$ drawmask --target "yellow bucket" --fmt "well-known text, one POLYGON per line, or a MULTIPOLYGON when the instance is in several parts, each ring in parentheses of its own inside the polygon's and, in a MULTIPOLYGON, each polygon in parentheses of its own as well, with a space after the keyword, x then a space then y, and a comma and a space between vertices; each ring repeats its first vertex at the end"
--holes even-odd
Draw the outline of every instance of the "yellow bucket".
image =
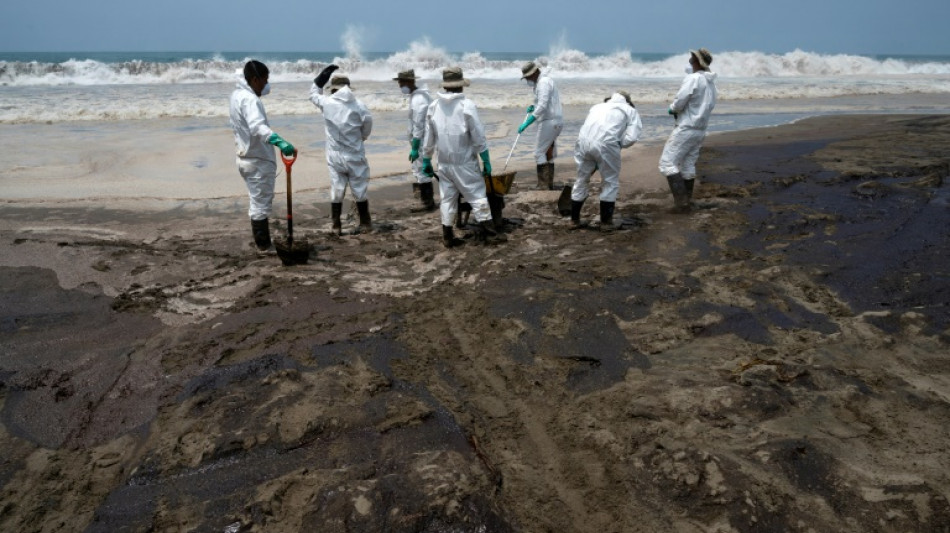
POLYGON ((514 181, 516 171, 510 171, 500 174, 492 174, 491 177, 484 177, 487 192, 502 195, 504 195, 508 193, 514 181))

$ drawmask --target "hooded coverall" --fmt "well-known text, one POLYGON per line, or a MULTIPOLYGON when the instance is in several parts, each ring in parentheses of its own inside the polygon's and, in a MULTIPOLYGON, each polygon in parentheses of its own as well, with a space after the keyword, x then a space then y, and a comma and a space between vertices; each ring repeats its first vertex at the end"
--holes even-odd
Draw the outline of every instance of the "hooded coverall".
POLYGON ((441 202, 440 206, 442 226, 453 226, 457 211, 459 194, 472 206, 472 214, 478 223, 491 220, 485 184, 478 162, 479 154, 487 149, 487 142, 483 126, 479 119, 475 104, 462 93, 452 93, 440 92, 428 108, 426 118, 426 133, 423 145, 423 158, 431 159, 437 149, 441 202))
POLYGON ((592 107, 578 135, 574 157, 578 167, 577 176, 571 195, 572 201, 584 201, 588 196, 589 180, 595 170, 599 168, 603 181, 600 200, 604 202, 615 202, 619 191, 619 176, 621 164, 621 149, 632 146, 638 139, 642 129, 642 124, 638 113, 621 94, 614 94, 608 101, 592 107))
POLYGON ((547 152, 553 145, 552 154, 552 162, 557 156, 556 140, 563 128, 563 112, 558 91, 553 80, 548 76, 540 75, 534 88, 535 96, 535 108, 532 113, 538 124, 536 144, 534 155, 538 165, 548 163, 547 152))
MULTIPOLYGON (((427 86, 421 86, 411 93, 409 100, 409 121, 408 132, 409 140, 415 139, 424 140, 426 127, 426 113, 432 99, 427 86)), ((417 183, 429 183, 433 179, 422 170, 422 157, 415 160, 411 165, 413 174, 417 183)))
POLYGON ((715 82, 717 74, 706 71, 700 71, 687 75, 669 109, 678 115, 677 123, 664 147, 659 163, 659 171, 667 177, 680 173, 685 180, 695 179, 696 174, 696 166, 701 146, 706 134, 709 117, 716 103, 717 93, 715 82))
POLYGON ((242 75, 237 82, 237 87, 232 93, 230 99, 230 123, 233 130, 237 154, 236 161, 239 172, 245 181, 249 195, 249 206, 248 215, 252 221, 267 220, 271 213, 276 177, 276 159, 273 145, 268 144, 268 140, 273 132, 269 126, 263 103, 247 83, 242 75))
POLYGON ((365 156, 364 141, 370 136, 373 124, 372 117, 367 109, 355 96, 348 86, 342 87, 330 96, 324 95, 322 89, 313 84, 310 91, 310 101, 322 111, 325 119, 326 141, 326 155, 331 183, 331 203, 340 203, 344 198, 346 188, 348 184, 356 202, 366 201, 369 176, 369 165, 365 156))

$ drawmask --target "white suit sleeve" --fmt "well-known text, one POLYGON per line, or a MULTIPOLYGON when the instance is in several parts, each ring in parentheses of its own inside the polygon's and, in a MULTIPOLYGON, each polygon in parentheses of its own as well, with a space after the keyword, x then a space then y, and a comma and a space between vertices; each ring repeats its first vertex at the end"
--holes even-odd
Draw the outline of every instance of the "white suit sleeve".
POLYGON ((433 157, 437 140, 437 134, 432 123, 432 107, 428 107, 424 116, 425 124, 425 135, 423 140, 422 157, 429 159, 433 157))
POLYGON ((412 128, 411 137, 422 140, 426 130, 425 126, 426 120, 426 115, 428 107, 424 98, 420 95, 414 95, 411 100, 412 118, 412 128))
POLYGON ((550 106, 551 94, 553 88, 552 84, 548 78, 542 78, 540 83, 537 84, 536 93, 536 105, 532 115, 537 119, 541 119, 545 114, 550 106))
POLYGON ((696 90, 697 88, 697 76, 693 75, 688 75, 684 80, 673 102, 670 106, 670 109, 676 113, 681 113, 687 106, 690 99, 696 90))
POLYGON ((310 96, 309 98, 312 103, 322 111, 323 110, 324 100, 326 98, 323 94, 323 89, 319 88, 315 83, 313 83, 310 90, 310 96))
POLYGON ((476 106, 470 101, 466 100, 466 104, 464 110, 465 118, 468 123, 468 128, 473 148, 476 154, 479 154, 487 149, 487 141, 483 125, 479 119, 476 106))
POLYGON ((621 141, 621 148, 627 148, 631 146, 637 141, 642 130, 642 122, 636 109, 633 109, 629 117, 627 125, 621 141))
POLYGON ((373 125, 373 120, 372 116, 369 112, 365 107, 361 106, 362 124, 361 128, 362 138, 365 142, 370 136, 372 131, 373 125))
POLYGON ((247 107, 245 110, 245 115, 247 122, 249 131, 252 137, 258 137, 263 138, 266 142, 273 132, 267 123, 263 107, 263 103, 259 99, 251 99, 247 100, 247 107))

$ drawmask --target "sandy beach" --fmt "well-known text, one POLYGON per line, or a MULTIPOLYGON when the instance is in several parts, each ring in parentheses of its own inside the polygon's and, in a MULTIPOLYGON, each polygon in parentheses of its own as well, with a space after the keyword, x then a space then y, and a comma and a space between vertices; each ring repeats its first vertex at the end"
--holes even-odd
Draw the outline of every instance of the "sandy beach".
MULTIPOLYGON (((308 264, 290 267, 252 253, 244 192, 229 154, 203 161, 193 153, 216 153, 210 140, 183 140, 145 159, 134 154, 149 138, 116 136, 109 153, 131 159, 109 167, 117 185, 99 179, 91 192, 74 179, 96 175, 97 165, 68 157, 37 170, 14 139, 45 124, 6 126, 0 134, 7 172, 20 178, 3 183, 0 216, 0 531, 431 532, 950 532, 950 188, 950 115, 826 115, 783 126, 709 135, 701 158, 694 210, 686 216, 667 213, 672 201, 656 166, 663 141, 641 143, 624 153, 618 209, 622 231, 571 230, 553 208, 559 192, 538 191, 526 141, 515 158, 516 187, 507 198, 508 243, 443 249, 437 213, 412 214, 409 182, 398 171, 404 149, 380 156, 370 194, 375 233, 331 236, 319 156, 301 160, 293 228, 314 246, 308 264), (203 172, 221 172, 236 180, 222 187, 202 181, 203 172), (127 192, 119 167, 142 179, 142 190, 127 192), (61 194, 46 201, 25 180, 61 194)), ((511 125, 487 115, 493 146, 510 146, 511 125)), ((286 138, 316 138, 317 126, 299 121, 280 129, 286 138)), ((558 162, 556 182, 571 181, 575 169, 565 141, 558 162)), ((198 124, 218 137, 222 122, 168 122, 170 129, 198 124)), ((401 139, 403 124, 395 120, 379 135, 401 139)), ((596 222, 596 195, 585 204, 584 217, 596 222)), ((507 151, 493 148, 493 165, 500 169, 507 151)), ((279 193, 274 221, 285 213, 279 193)), ((351 212, 343 228, 357 226, 351 212)))

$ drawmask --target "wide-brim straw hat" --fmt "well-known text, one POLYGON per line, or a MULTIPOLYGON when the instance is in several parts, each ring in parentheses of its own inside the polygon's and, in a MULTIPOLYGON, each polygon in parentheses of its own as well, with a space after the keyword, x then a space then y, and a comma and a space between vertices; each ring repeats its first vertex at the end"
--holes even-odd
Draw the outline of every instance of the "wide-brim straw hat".
POLYGON ((421 78, 416 77, 414 73, 414 69, 410 69, 408 70, 399 72, 396 77, 393 78, 394 81, 415 81, 421 78))
POLYGON ((456 88, 468 86, 470 85, 470 80, 464 78, 461 67, 450 67, 443 69, 442 75, 443 79, 442 88, 456 88))
POLYGON ((533 75, 539 71, 539 67, 532 61, 528 61, 521 69, 523 74, 522 79, 524 79, 533 75))
POLYGON ((706 48, 700 48, 697 50, 689 50, 690 53, 704 69, 708 69, 713 60, 712 55, 706 48))
POLYGON ((348 77, 344 75, 336 75, 331 78, 330 85, 330 89, 340 89, 344 87, 350 86, 350 81, 348 77))

